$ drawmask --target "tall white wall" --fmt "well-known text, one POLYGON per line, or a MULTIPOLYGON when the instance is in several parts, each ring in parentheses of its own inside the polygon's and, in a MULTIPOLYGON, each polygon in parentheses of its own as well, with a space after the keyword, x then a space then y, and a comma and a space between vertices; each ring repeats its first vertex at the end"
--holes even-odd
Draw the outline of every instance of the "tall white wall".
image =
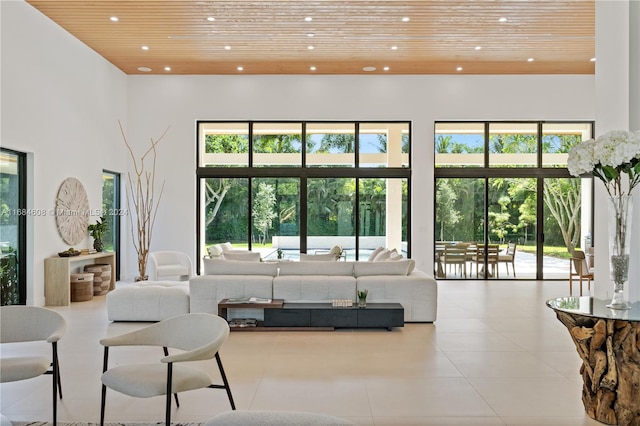
POLYGON ((433 182, 433 142, 434 120, 592 120, 594 112, 593 76, 396 76, 378 75, 356 76, 259 76, 244 75, 240 76, 133 76, 129 77, 128 106, 131 137, 145 144, 150 136, 157 135, 169 124, 171 129, 159 150, 159 173, 169 177, 165 191, 163 205, 158 218, 154 248, 183 250, 195 257, 195 217, 196 119, 229 120, 411 120, 413 124, 413 194, 412 255, 420 268, 431 272, 433 255, 433 217, 434 205, 433 182))
MULTIPOLYGON (((2 147, 28 153, 28 171, 29 209, 53 209, 59 185, 68 177, 75 177, 82 182, 87 192, 91 209, 101 209, 102 169, 120 171, 126 169, 122 150, 113 148, 120 138, 115 125, 117 117, 126 120, 127 76, 29 5, 21 1, 1 1, 1 114, 0 143, 2 147)), ((68 248, 58 233, 53 215, 28 218, 27 304, 44 305, 44 259, 68 248)), ((76 248, 89 247, 90 243, 88 239, 76 248)))
MULTIPOLYGON (((126 76, 26 3, 2 1, 2 43, 2 146, 33 154, 32 208, 52 208, 59 184, 68 176, 76 177, 85 184, 92 209, 100 206, 101 172, 104 168, 125 174, 130 164, 116 124, 121 118, 137 153, 148 147, 149 138, 159 136, 168 125, 171 129, 158 147, 158 176, 167 180, 152 244, 152 250, 173 249, 195 255, 195 194, 196 120, 411 120, 413 124, 413 255, 420 269, 431 271, 433 255, 433 140, 434 120, 592 120, 595 115, 594 76, 469 76, 461 75, 427 76, 352 75, 338 76, 272 76, 250 75, 226 76, 126 76)), ((29 266, 29 304, 44 304, 43 259, 66 247, 56 231, 54 217, 34 218, 30 242, 33 251, 29 266)), ((129 232, 123 230, 122 279, 132 279, 137 273, 129 232)))

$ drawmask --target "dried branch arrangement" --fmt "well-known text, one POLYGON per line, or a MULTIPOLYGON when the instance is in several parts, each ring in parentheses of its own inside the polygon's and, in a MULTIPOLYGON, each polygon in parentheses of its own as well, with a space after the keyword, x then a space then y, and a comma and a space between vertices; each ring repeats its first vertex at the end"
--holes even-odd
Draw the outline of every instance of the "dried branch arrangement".
POLYGON ((118 121, 122 136, 133 163, 133 172, 127 172, 127 200, 133 245, 136 251, 139 275, 135 281, 147 280, 146 268, 153 233, 153 229, 160 201, 163 193, 165 181, 163 181, 156 199, 156 159, 157 155, 156 146, 166 134, 170 127, 165 130, 159 138, 150 140, 151 145, 138 160, 135 155, 133 150, 126 137, 122 124, 118 121), (151 166, 145 165, 145 159, 150 156, 151 166), (133 217, 131 212, 135 212, 135 227, 133 217))

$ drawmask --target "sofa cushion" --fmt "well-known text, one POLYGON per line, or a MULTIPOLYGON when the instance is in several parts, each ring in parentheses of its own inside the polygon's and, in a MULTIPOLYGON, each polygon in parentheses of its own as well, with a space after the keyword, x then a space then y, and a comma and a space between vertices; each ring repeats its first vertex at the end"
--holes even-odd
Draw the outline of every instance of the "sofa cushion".
POLYGON ((204 275, 263 275, 275 277, 277 274, 278 263, 267 263, 247 261, 223 260, 211 259, 203 258, 204 266, 204 275))
POLYGON ((400 261, 384 262, 358 262, 354 263, 354 274, 356 277, 378 275, 407 275, 409 272, 410 264, 413 260, 398 260, 400 261))
POLYGON ((337 261, 339 256, 332 253, 318 254, 307 254, 301 253, 300 256, 300 261, 337 261))
POLYGON ((302 261, 298 262, 279 262, 279 276, 302 275, 338 276, 341 275, 353 276, 353 262, 320 261, 313 261, 309 262, 302 261))
POLYGON ((224 252, 231 251, 233 248, 230 242, 224 242, 226 243, 221 243, 220 245, 223 251, 224 252))
POLYGON ((337 276, 317 275, 304 276, 302 275, 291 275, 287 276, 278 276, 273 279, 273 299, 283 299, 287 302, 329 302, 334 299, 354 299, 356 292, 356 278, 350 275, 337 276))
POLYGON ((223 253, 223 258, 226 260, 239 261, 260 262, 261 257, 259 252, 248 252, 250 251, 244 252, 228 251, 223 253))
POLYGON ((384 247, 380 246, 381 247, 378 247, 372 252, 367 260, 368 261, 372 262, 379 253, 383 250, 384 250, 384 247))

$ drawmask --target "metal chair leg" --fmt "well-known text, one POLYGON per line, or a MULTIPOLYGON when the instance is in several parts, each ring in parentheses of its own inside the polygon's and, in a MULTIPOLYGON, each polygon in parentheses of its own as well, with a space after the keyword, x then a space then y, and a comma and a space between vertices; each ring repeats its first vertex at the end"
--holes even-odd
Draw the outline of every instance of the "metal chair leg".
POLYGON ((215 357, 219 368, 224 385, 224 387, 227 393, 230 403, 232 410, 236 410, 235 404, 232 395, 229 384, 220 359, 219 353, 216 353, 215 357))

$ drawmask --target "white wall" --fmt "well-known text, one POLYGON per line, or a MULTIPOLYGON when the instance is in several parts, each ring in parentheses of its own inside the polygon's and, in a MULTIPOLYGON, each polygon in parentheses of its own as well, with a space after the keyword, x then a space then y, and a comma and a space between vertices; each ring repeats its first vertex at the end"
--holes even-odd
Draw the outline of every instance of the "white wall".
POLYGON ((412 255, 421 269, 431 272, 433 255, 433 129, 435 120, 592 120, 594 113, 594 76, 396 76, 378 75, 356 76, 244 76, 130 76, 128 90, 130 134, 145 144, 151 135, 158 135, 167 125, 171 125, 170 133, 159 150, 160 162, 159 173, 171 177, 165 189, 164 202, 158 218, 154 249, 178 249, 195 256, 195 136, 197 119, 228 120, 411 120, 413 124, 413 214, 412 255))
MULTIPOLYGON (((33 208, 49 208, 53 206, 58 186, 66 177, 73 176, 84 182, 92 208, 100 207, 101 169, 125 172, 130 163, 115 122, 119 118, 123 120, 130 140, 140 154, 148 145, 150 137, 158 137, 168 125, 171 129, 158 147, 158 176, 167 178, 151 250, 181 250, 195 257, 195 158, 196 120, 411 120, 413 124, 413 255, 419 267, 430 272, 433 246, 433 128, 435 120, 592 120, 594 116, 594 75, 566 76, 391 76, 387 75, 305 76, 126 76, 25 3, 2 1, 2 146, 32 153, 34 158, 33 208)), ((43 304, 43 259, 66 247, 56 231, 54 217, 35 218, 31 242, 34 252, 30 267, 29 304, 43 304)), ((122 279, 132 279, 137 273, 129 232, 124 230, 122 279)))
MULTIPOLYGON (((126 119, 127 76, 29 5, 21 1, 1 1, 1 117, 0 142, 3 147, 29 153, 29 207, 36 209, 53 209, 59 185, 68 177, 75 177, 82 182, 87 192, 91 209, 101 209, 102 170, 124 171, 126 164, 122 150, 112 148, 120 139, 116 125, 116 118, 126 119)), ((44 305, 44 259, 68 248, 58 233, 53 215, 30 218, 28 237, 29 255, 27 261, 27 304, 44 305)), ((76 248, 89 247, 90 243, 89 238, 76 248)))

